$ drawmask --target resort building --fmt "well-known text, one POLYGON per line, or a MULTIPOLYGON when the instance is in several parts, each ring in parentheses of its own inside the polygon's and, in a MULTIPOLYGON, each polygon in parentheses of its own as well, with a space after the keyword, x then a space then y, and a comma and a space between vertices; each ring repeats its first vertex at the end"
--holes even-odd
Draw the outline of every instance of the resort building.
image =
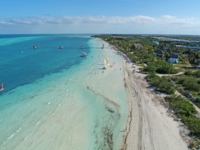
POLYGON ((179 54, 175 53, 171 53, 170 56, 170 58, 168 60, 169 63, 178 63, 179 61, 179 54))
POLYGON ((155 53, 157 56, 163 56, 164 54, 164 52, 163 51, 159 49, 160 50, 156 50, 155 53))
POLYGON ((159 45, 159 42, 157 41, 153 41, 152 44, 155 45, 159 45))
POLYGON ((164 47, 164 50, 168 50, 168 47, 164 47))

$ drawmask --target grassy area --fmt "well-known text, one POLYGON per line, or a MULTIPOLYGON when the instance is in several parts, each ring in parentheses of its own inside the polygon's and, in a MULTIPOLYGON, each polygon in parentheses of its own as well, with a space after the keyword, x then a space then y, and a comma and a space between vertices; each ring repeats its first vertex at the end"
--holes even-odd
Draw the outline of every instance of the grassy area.
POLYGON ((189 64, 184 64, 178 63, 180 64, 173 64, 173 66, 181 69, 184 69, 184 67, 189 66, 191 65, 189 64))

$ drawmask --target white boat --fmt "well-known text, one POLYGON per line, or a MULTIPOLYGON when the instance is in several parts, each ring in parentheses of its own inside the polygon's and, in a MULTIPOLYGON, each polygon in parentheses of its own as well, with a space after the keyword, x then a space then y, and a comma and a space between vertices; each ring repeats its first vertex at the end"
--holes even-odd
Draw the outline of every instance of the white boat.
POLYGON ((84 52, 79 56, 83 57, 87 57, 87 54, 84 52))
POLYGON ((39 45, 35 45, 34 44, 33 49, 35 49, 39 48, 39 45))
POLYGON ((104 58, 104 65, 106 65, 106 62, 104 58))
POLYGON ((0 88, 0 91, 3 91, 4 89, 4 83, 2 81, 2 84, 0 88))
POLYGON ((101 49, 104 49, 104 44, 103 44, 101 49))

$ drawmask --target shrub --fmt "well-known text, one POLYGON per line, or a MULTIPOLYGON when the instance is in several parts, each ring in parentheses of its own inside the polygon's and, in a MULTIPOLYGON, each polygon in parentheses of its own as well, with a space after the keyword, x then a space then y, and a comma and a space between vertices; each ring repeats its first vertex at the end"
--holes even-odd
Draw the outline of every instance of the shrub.
POLYGON ((175 111, 177 115, 188 128, 190 130, 190 134, 195 136, 199 138, 200 138, 200 119, 196 118, 195 115, 197 113, 193 105, 188 101, 180 96, 172 96, 170 97, 166 97, 165 99, 168 103, 169 101, 169 107, 175 111))
POLYGON ((171 72, 171 74, 176 74, 180 71, 176 69, 172 69, 171 72))
POLYGON ((168 94, 174 94, 175 90, 173 86, 168 80, 166 77, 161 77, 161 78, 158 76, 152 73, 147 77, 149 80, 151 85, 155 87, 156 89, 168 94))
POLYGON ((193 91, 199 91, 200 89, 200 85, 199 85, 197 80, 193 77, 183 77, 178 79, 178 84, 182 84, 185 88, 185 89, 193 91))
POLYGON ((193 72, 189 70, 190 71, 186 71, 185 74, 186 75, 190 75, 188 76, 193 75, 193 72))
POLYGON ((183 117, 181 118, 183 122, 187 125, 190 131, 190 134, 198 137, 199 139, 200 137, 200 120, 197 118, 193 116, 194 117, 183 117))
POLYGON ((197 77, 200 77, 200 71, 197 71, 193 74, 197 77))
POLYGON ((157 67, 152 64, 151 64, 144 68, 144 71, 149 72, 155 72, 156 68, 157 67))
POLYGON ((173 109, 177 111, 175 112, 177 112, 179 117, 184 116, 189 117, 193 116, 196 112, 196 111, 193 105, 189 102, 181 98, 180 99, 176 99, 171 101, 170 104, 173 109))
POLYGON ((173 66, 167 62, 160 60, 156 62, 157 68, 156 72, 160 73, 169 74, 172 72, 173 68, 173 66))
POLYGON ((195 82, 196 81, 192 81, 186 80, 188 81, 185 81, 184 80, 183 85, 187 90, 198 91, 200 90, 200 85, 195 82))

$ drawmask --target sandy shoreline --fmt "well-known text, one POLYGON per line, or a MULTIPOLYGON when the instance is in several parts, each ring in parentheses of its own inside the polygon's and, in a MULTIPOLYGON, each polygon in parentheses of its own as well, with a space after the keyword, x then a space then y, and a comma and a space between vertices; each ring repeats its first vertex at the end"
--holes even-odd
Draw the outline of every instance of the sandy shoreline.
MULTIPOLYGON (((2 100, 17 100, 11 103, 1 110, 0 117, 2 118, 1 123, 0 150, 26 150, 28 149, 41 150, 47 149, 50 150, 95 150, 99 149, 106 150, 117 150, 122 146, 123 136, 125 132, 126 123, 128 116, 128 107, 126 90, 124 86, 124 74, 121 68, 123 68, 123 62, 120 56, 113 54, 113 50, 107 49, 104 50, 95 48, 99 45, 107 44, 98 39, 91 39, 87 41, 91 50, 87 58, 80 58, 85 59, 81 63, 73 66, 68 69, 64 69, 56 73, 49 74, 36 81, 33 83, 18 87, 14 91, 1 96, 2 100), (104 60, 107 56, 109 59, 109 63, 114 66, 107 69, 108 70, 103 70, 104 60)), ((79 50, 80 55, 82 50, 79 50)))
POLYGON ((127 123, 126 132, 124 136, 124 142, 122 150, 139 150, 137 149, 146 150, 152 150, 156 149, 161 150, 184 150, 188 149, 186 142, 184 142, 180 134, 180 130, 178 122, 174 121, 173 118, 168 115, 167 110, 163 105, 161 105, 159 100, 163 98, 162 95, 154 94, 148 87, 148 83, 144 80, 145 75, 140 73, 139 72, 138 68, 132 68, 132 64, 125 55, 118 51, 117 53, 122 56, 124 63, 124 72, 125 82, 129 104, 129 114, 127 123), (135 69, 135 73, 131 72, 135 69))

